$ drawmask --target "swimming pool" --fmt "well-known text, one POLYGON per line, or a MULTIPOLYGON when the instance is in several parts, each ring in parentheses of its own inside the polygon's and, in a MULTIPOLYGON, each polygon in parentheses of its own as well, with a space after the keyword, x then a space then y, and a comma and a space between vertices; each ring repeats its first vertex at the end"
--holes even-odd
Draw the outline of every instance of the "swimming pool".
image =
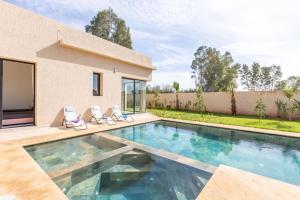
POLYGON ((211 172, 204 171, 200 169, 193 167, 128 146, 92 134, 87 136, 78 137, 24 147, 33 158, 47 173, 70 200, 94 200, 98 199, 121 200, 158 200, 162 199, 167 200, 195 200, 211 176, 211 172))
POLYGON ((107 133, 129 140, 156 148, 161 149, 217 166, 223 164, 252 172, 296 185, 300 185, 300 139, 295 138, 256 133, 226 129, 204 126, 181 123, 164 121, 155 122, 107 131, 107 133))

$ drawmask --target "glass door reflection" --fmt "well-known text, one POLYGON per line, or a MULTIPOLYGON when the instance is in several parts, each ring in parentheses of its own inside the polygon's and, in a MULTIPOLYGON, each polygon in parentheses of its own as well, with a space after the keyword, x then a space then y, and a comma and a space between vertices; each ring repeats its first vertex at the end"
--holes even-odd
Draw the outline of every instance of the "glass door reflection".
POLYGON ((125 113, 134 113, 134 80, 126 79, 122 79, 122 95, 121 93, 122 101, 122 111, 125 113))
POLYGON ((146 112, 146 83, 145 81, 137 80, 122 78, 122 92, 121 96, 122 100, 122 111, 125 113, 133 113, 146 112))

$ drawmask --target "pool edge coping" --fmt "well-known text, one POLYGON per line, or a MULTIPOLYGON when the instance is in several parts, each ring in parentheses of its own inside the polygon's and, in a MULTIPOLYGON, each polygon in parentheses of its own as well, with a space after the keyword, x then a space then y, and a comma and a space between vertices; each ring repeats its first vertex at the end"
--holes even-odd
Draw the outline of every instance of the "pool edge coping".
POLYGON ((265 129, 250 127, 241 126, 229 125, 215 123, 199 122, 200 121, 185 120, 170 118, 160 118, 160 120, 175 122, 184 123, 188 124, 205 126, 212 127, 227 129, 243 131, 260 134, 265 134, 281 136, 285 137, 300 138, 300 133, 294 132, 281 131, 277 130, 265 129))

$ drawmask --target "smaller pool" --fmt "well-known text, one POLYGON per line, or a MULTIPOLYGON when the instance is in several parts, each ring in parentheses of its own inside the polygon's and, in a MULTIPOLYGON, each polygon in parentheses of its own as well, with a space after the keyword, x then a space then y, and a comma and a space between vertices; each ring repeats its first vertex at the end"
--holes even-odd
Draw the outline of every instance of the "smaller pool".
POLYGON ((138 150, 132 150, 87 166, 53 179, 70 200, 139 200, 194 200, 198 195, 210 177, 210 173, 197 169, 157 156, 138 150))
POLYGON ((44 171, 48 172, 71 166, 83 160, 87 160, 92 158, 96 155, 116 149, 123 147, 125 145, 118 143, 114 142, 110 140, 105 139, 95 135, 87 135, 89 136, 84 136, 52 142, 25 147, 27 151, 33 158, 41 167, 44 171))

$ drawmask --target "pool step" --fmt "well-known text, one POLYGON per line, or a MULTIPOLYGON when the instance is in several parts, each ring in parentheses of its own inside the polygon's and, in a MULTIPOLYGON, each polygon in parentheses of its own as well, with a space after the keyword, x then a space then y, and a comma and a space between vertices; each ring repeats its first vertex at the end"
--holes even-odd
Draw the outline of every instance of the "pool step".
MULTIPOLYGON (((129 200, 127 199, 146 200, 178 200, 180 199, 175 199, 167 197, 165 197, 159 194, 150 194, 152 195, 146 194, 142 194, 142 193, 140 194, 131 194, 117 195, 119 194, 111 195, 105 195, 101 194, 96 197, 91 199, 92 200, 129 200)), ((78 200, 82 200, 82 199, 86 200, 88 199, 82 198, 78 198, 78 200)), ((186 199, 181 199, 184 200, 186 199)), ((73 200, 73 198, 71 199, 73 200)), ((77 200, 76 198, 75 200, 77 200)), ((88 200, 90 200, 89 198, 88 200)))
POLYGON ((172 199, 176 200, 177 198, 175 192, 167 180, 167 176, 165 172, 159 171, 154 172, 106 172, 101 174, 101 181, 99 185, 99 194, 101 195, 116 194, 121 193, 122 195, 130 197, 129 199, 153 199, 153 196, 161 195, 165 196, 157 199, 172 199), (123 189, 126 188, 126 190, 123 189))
POLYGON ((84 160, 81 161, 71 166, 54 170, 53 171, 49 171, 48 174, 52 179, 55 179, 61 176, 64 176, 73 172, 77 170, 81 170, 92 165, 100 162, 104 162, 106 160, 114 158, 112 157, 117 157, 123 153, 127 152, 132 150, 132 147, 128 146, 126 146, 121 148, 107 152, 97 155, 96 155, 92 158, 91 158, 84 160))
POLYGON ((134 151, 130 151, 126 153, 122 156, 122 157, 119 162, 120 165, 124 164, 129 165, 138 165, 145 164, 154 163, 154 161, 149 154, 142 152, 134 151))
POLYGON ((141 166, 136 167, 131 165, 121 164, 123 165, 117 164, 115 165, 114 166, 109 168, 104 171, 103 172, 103 173, 108 172, 146 172, 153 171, 152 166, 152 164, 148 164, 141 166))

